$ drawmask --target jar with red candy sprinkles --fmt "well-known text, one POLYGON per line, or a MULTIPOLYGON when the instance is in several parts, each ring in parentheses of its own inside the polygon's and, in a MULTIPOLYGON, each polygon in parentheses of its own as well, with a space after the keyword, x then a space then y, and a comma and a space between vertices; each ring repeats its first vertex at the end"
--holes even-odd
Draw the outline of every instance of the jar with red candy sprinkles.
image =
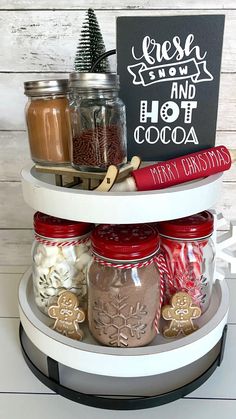
POLYGON ((70 74, 69 84, 70 92, 70 112, 72 132, 71 157, 71 163, 74 168, 84 171, 106 171, 109 165, 121 166, 127 161, 126 152, 126 120, 125 105, 118 96, 119 84, 119 76, 112 73, 79 73, 75 72, 70 74))
POLYGON ((166 302, 169 302, 170 297, 178 291, 185 291, 191 296, 195 304, 199 305, 203 313, 208 308, 211 296, 215 264, 215 251, 214 244, 211 238, 213 232, 214 224, 213 215, 208 211, 204 211, 194 215, 178 219, 160 222, 156 224, 161 240, 161 248, 166 260, 166 264, 169 272, 169 277, 165 282, 165 289, 164 293, 166 302))

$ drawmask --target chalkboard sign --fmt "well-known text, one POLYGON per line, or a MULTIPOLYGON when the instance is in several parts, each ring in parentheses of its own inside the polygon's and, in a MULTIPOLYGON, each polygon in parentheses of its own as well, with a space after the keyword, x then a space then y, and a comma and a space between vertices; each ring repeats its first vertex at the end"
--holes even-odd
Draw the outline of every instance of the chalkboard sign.
POLYGON ((164 160, 214 146, 215 140, 220 74, 224 24, 224 15, 203 15, 200 16, 130 17, 117 17, 117 71, 120 76, 120 96, 126 105, 127 115, 128 159, 137 154, 145 161, 164 160))

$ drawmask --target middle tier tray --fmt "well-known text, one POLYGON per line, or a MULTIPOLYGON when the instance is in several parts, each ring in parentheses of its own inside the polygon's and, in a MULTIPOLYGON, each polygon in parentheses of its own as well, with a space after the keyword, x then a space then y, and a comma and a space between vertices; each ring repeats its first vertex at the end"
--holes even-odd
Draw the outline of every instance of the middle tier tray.
POLYGON ((86 222, 123 224, 161 221, 166 220, 184 217, 210 208, 214 206, 218 200, 222 178, 222 173, 218 174, 162 190, 139 192, 108 192, 88 191, 76 189, 71 189, 59 186, 55 186, 53 176, 48 174, 37 172, 35 167, 28 169, 23 169, 22 174, 22 182, 24 199, 27 204, 34 209, 56 217, 86 222))
POLYGON ((85 338, 82 342, 73 340, 62 335, 51 329, 52 320, 39 311, 34 300, 31 270, 28 270, 22 278, 19 289, 19 300, 20 318, 24 329, 29 339, 41 352, 65 366, 87 373, 115 377, 138 377, 151 376, 179 369, 196 361, 208 353, 220 341, 227 319, 229 304, 228 289, 225 281, 216 281, 213 287, 213 292, 209 308, 198 320, 199 329, 189 336, 173 340, 168 340, 159 335, 147 346, 139 348, 117 348, 101 346, 93 339, 88 330, 85 330, 85 338))

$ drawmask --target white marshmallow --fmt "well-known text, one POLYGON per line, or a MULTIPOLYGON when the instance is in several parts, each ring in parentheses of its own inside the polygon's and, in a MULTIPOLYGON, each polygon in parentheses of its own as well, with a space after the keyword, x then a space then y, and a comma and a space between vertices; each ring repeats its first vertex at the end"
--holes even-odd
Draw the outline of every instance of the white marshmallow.
POLYGON ((82 243, 77 246, 75 246, 76 259, 77 258, 78 258, 84 253, 88 251, 88 249, 87 245, 86 245, 82 243))
POLYGON ((74 263, 76 259, 77 255, 76 257, 75 247, 71 246, 67 246, 69 247, 62 247, 61 250, 62 254, 67 261, 71 263, 74 263))
POLYGON ((51 256, 57 256, 59 252, 59 247, 55 246, 46 246, 44 245, 41 251, 41 247, 39 251, 45 256, 53 257, 51 256))
POLYGON ((88 253, 83 253, 76 261, 75 265, 78 270, 83 270, 83 268, 87 267, 87 266, 91 259, 91 255, 88 253))
POLYGON ((45 268, 41 266, 35 266, 33 270, 35 279, 37 276, 39 280, 40 276, 41 278, 46 277, 49 273, 49 268, 45 268))
POLYGON ((34 261, 34 266, 33 273, 35 293, 35 300, 40 309, 47 314, 47 308, 50 302, 54 300, 58 294, 62 289, 72 289, 82 299, 87 293, 87 267, 92 258, 89 249, 88 243, 75 246, 62 247, 46 246, 38 242, 33 259, 34 261))
POLYGON ((47 257, 42 257, 41 262, 41 266, 44 268, 50 268, 56 264, 57 262, 57 256, 53 255, 55 256, 47 257))
POLYGON ((48 287, 46 290, 47 295, 51 297, 54 296, 56 296, 58 292, 58 290, 53 287, 48 287))
POLYGON ((72 281, 72 279, 75 273, 75 268, 64 260, 64 261, 57 264, 51 270, 50 277, 51 283, 52 281, 52 286, 58 287, 62 287, 67 288, 71 287, 72 281))
POLYGON ((41 263, 43 257, 42 253, 36 253, 33 258, 34 262, 38 267, 39 265, 40 267, 41 263))
POLYGON ((39 243, 36 245, 36 252, 37 254, 40 253, 44 254, 45 252, 45 246, 43 244, 39 243))

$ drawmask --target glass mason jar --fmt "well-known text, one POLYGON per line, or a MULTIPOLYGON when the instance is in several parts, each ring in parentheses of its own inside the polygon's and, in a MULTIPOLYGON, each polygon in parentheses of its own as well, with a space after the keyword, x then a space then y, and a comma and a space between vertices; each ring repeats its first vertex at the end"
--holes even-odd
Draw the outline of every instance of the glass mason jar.
POLYGON ((139 224, 135 225, 100 225, 95 228, 91 236, 91 245, 93 257, 88 269, 88 319, 90 332, 98 342, 104 345, 119 347, 136 347, 146 345, 152 341, 158 331, 161 304, 162 300, 160 285, 160 276, 156 261, 159 247, 159 239, 158 234, 153 228, 146 224, 139 224))
POLYGON ((80 170, 97 171, 106 171, 109 166, 113 164, 119 166, 123 165, 127 161, 126 150, 126 121, 125 106, 120 98, 118 98, 119 78, 116 74, 106 73, 72 73, 69 79, 70 95, 70 112, 72 132, 71 155, 71 162, 73 167, 80 170))
POLYGON ((36 211, 34 218, 34 224, 35 238, 32 249, 33 267, 33 285, 36 304, 43 313, 48 314, 48 307, 55 302, 57 297, 62 290, 69 290, 73 292, 78 296, 81 307, 86 308, 87 302, 87 282, 86 278, 87 272, 87 266, 91 259, 90 246, 90 233, 94 224, 71 221, 53 217, 36 211))
POLYGON ((215 264, 215 251, 214 244, 211 238, 214 226, 214 219, 212 214, 206 210, 202 212, 188 217, 157 223, 157 228, 160 234, 162 252, 165 254, 166 262, 171 277, 171 281, 165 283, 165 296, 168 301, 173 294, 179 291, 186 291, 192 298, 195 304, 199 305, 203 313, 208 308, 211 298, 215 264))
POLYGON ((28 97, 28 102, 25 108, 26 121, 28 130, 28 137, 32 160, 41 165, 61 165, 70 163, 70 158, 69 149, 71 133, 69 111, 69 103, 67 98, 68 86, 68 80, 60 79, 62 80, 52 80, 30 81, 24 83, 25 93, 28 97))

